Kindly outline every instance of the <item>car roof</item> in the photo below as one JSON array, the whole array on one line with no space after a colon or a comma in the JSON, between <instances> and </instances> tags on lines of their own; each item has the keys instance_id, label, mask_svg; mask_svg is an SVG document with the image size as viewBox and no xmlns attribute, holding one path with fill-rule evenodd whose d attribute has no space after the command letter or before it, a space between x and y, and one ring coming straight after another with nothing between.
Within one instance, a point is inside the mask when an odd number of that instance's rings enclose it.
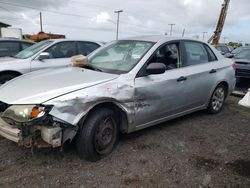
<instances>
[{"instance_id":1,"label":"car roof","mask_svg":"<svg viewBox=\"0 0 250 188\"><path fill-rule=\"evenodd\" d=\"M196 39L183 37L170 37L163 35L147 35L145 36L140 36L132 37L121 39L122 40L136 40L143 41L154 42L156 43L160 41L166 41L181 40L188 40L202 42L202 41Z\"/></svg>"},{"instance_id":2,"label":"car roof","mask_svg":"<svg viewBox=\"0 0 250 188\"><path fill-rule=\"evenodd\" d=\"M9 41L22 42L31 43L35 43L35 42L28 40L24 40L13 38L0 38L0 42L3 41Z\"/></svg>"},{"instance_id":3,"label":"car roof","mask_svg":"<svg viewBox=\"0 0 250 188\"><path fill-rule=\"evenodd\" d=\"M218 47L216 46L221 47L230 47L227 45L223 44L219 44L214 46Z\"/></svg>"},{"instance_id":4,"label":"car roof","mask_svg":"<svg viewBox=\"0 0 250 188\"><path fill-rule=\"evenodd\" d=\"M55 42L70 41L75 41L90 42L95 43L101 45L103 45L103 43L101 42L89 40L77 39L48 39L46 40Z\"/></svg>"}]
</instances>

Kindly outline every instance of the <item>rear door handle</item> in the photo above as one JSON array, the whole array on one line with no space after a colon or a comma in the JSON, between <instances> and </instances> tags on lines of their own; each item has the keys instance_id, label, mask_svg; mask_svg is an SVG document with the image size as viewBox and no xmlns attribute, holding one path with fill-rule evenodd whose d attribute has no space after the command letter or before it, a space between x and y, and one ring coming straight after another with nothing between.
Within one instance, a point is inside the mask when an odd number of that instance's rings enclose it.
<instances>
[{"instance_id":1,"label":"rear door handle","mask_svg":"<svg viewBox=\"0 0 250 188\"><path fill-rule=\"evenodd\" d=\"M217 70L215 69L213 69L208 73L212 74L217 72Z\"/></svg>"},{"instance_id":2,"label":"rear door handle","mask_svg":"<svg viewBox=\"0 0 250 188\"><path fill-rule=\"evenodd\" d=\"M186 81L187 79L187 77L182 76L176 80L178 81L176 82Z\"/></svg>"}]
</instances>

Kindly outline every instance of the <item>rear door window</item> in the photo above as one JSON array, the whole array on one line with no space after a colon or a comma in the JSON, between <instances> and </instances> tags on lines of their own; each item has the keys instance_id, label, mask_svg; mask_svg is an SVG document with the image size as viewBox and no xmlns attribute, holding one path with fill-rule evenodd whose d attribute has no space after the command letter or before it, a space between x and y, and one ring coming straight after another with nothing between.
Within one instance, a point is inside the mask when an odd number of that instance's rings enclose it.
<instances>
[{"instance_id":1,"label":"rear door window","mask_svg":"<svg viewBox=\"0 0 250 188\"><path fill-rule=\"evenodd\" d=\"M82 55L86 56L101 46L95 43L89 42L77 42L78 44L78 53Z\"/></svg>"},{"instance_id":2,"label":"rear door window","mask_svg":"<svg viewBox=\"0 0 250 188\"><path fill-rule=\"evenodd\" d=\"M13 55L17 54L20 50L20 47L19 42L7 41L2 41L4 42L0 42L0 56L6 56Z\"/></svg>"},{"instance_id":3,"label":"rear door window","mask_svg":"<svg viewBox=\"0 0 250 188\"><path fill-rule=\"evenodd\" d=\"M185 57L182 62L182 67L197 65L207 63L209 62L209 59L207 51L203 45L202 43L196 42L184 42L184 51Z\"/></svg>"}]
</instances>

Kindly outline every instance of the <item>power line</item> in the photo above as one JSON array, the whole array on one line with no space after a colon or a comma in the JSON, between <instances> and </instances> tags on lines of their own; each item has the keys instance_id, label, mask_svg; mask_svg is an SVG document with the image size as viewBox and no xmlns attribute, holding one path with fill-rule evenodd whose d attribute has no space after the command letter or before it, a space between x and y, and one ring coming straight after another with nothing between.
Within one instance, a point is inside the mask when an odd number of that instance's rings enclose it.
<instances>
[{"instance_id":1,"label":"power line","mask_svg":"<svg viewBox=\"0 0 250 188\"><path fill-rule=\"evenodd\" d=\"M113 8L97 4L93 3L88 3L75 0L72 0L72 2L76 2L76 3L88 5L96 7L99 7L103 9L107 9L113 11ZM134 15L139 17L143 17L147 19L151 19L151 17L148 17L134 12L129 10L126 10L126 13L131 13L129 14ZM161 20L159 20L155 18L152 20L157 21L161 23L165 23Z\"/></svg>"},{"instance_id":2,"label":"power line","mask_svg":"<svg viewBox=\"0 0 250 188\"><path fill-rule=\"evenodd\" d=\"M88 5L96 7L101 7L99 8L111 10L113 11L113 9L109 7L104 6L97 4L91 3L81 2L76 0L72 0L72 2L79 3L79 4ZM148 29L150 28L148 28L143 25L129 23L129 22L123 20L119 22L125 24L126 24L140 28ZM133 14L131 15L136 15L140 17L145 17L143 18L149 19L149 17L144 16L137 13L135 13L132 11L126 10L126 14L129 13ZM157 21L161 23L163 23L163 21L162 20L158 20L154 18L154 19L152 20ZM164 30L162 27L161 30ZM112 23L116 24L115 22ZM152 29L151 31L153 31Z\"/></svg>"},{"instance_id":3,"label":"power line","mask_svg":"<svg viewBox=\"0 0 250 188\"><path fill-rule=\"evenodd\" d=\"M80 17L86 19L91 19L91 17L86 16L77 14L67 13L58 11L42 9L43 8L39 8L27 5L23 5L12 3L0 1L0 4L2 4L15 7L20 7L25 8L32 9L45 12L48 12L61 15L69 16ZM140 28L142 28L148 30L150 29L146 27L141 25L129 23L124 21L121 21L121 23L126 24ZM107 20L107 21L113 24L115 24L117 23L110 19ZM153 31L152 29L151 31Z\"/></svg>"},{"instance_id":4,"label":"power line","mask_svg":"<svg viewBox=\"0 0 250 188\"><path fill-rule=\"evenodd\" d=\"M16 7L20 7L25 8L32 9L40 11L48 12L61 15L64 15L76 17L89 18L87 19L92 18L87 16L77 14L67 13L62 12L58 11L48 10L44 9L31 6L25 5L16 4L7 2L4 2L0 1L0 4L3 4Z\"/></svg>"},{"instance_id":5,"label":"power line","mask_svg":"<svg viewBox=\"0 0 250 188\"><path fill-rule=\"evenodd\" d=\"M56 14L70 16L79 17L87 19L91 19L91 17L86 16L78 14L67 13L58 11L48 10L44 9L31 6L27 5L23 5L12 3L0 1L0 4L3 4L16 7L20 7L25 8L32 9L40 11L53 13ZM149 29L146 27L141 25L129 23L130 22L121 21L121 23L126 23L126 24L140 28ZM113 24L116 24L116 22L110 19L107 20L107 21ZM101 7L103 6L95 5ZM84 3L87 4L91 4L89 3ZM81 2L76 1L79 3ZM81 3L83 3L82 1Z\"/></svg>"}]
</instances>

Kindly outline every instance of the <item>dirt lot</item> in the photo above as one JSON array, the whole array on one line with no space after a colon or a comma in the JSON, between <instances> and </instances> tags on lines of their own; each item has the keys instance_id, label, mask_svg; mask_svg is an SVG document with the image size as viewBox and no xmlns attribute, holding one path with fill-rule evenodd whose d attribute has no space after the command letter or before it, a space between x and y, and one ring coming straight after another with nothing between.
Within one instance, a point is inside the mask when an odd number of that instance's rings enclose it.
<instances>
[{"instance_id":1,"label":"dirt lot","mask_svg":"<svg viewBox=\"0 0 250 188\"><path fill-rule=\"evenodd\" d=\"M71 187L200 187L250 187L250 110L237 105L239 98L234 97L230 97L223 111L217 115L209 115L204 112L199 112L128 135L122 135L119 145L111 155L103 160L95 163L88 162L79 159L72 145L67 146L63 152L57 150L47 149L39 150L32 156L30 150L18 147L13 143L0 137L0 187L60 187L64 186Z\"/></svg>"}]
</instances>

